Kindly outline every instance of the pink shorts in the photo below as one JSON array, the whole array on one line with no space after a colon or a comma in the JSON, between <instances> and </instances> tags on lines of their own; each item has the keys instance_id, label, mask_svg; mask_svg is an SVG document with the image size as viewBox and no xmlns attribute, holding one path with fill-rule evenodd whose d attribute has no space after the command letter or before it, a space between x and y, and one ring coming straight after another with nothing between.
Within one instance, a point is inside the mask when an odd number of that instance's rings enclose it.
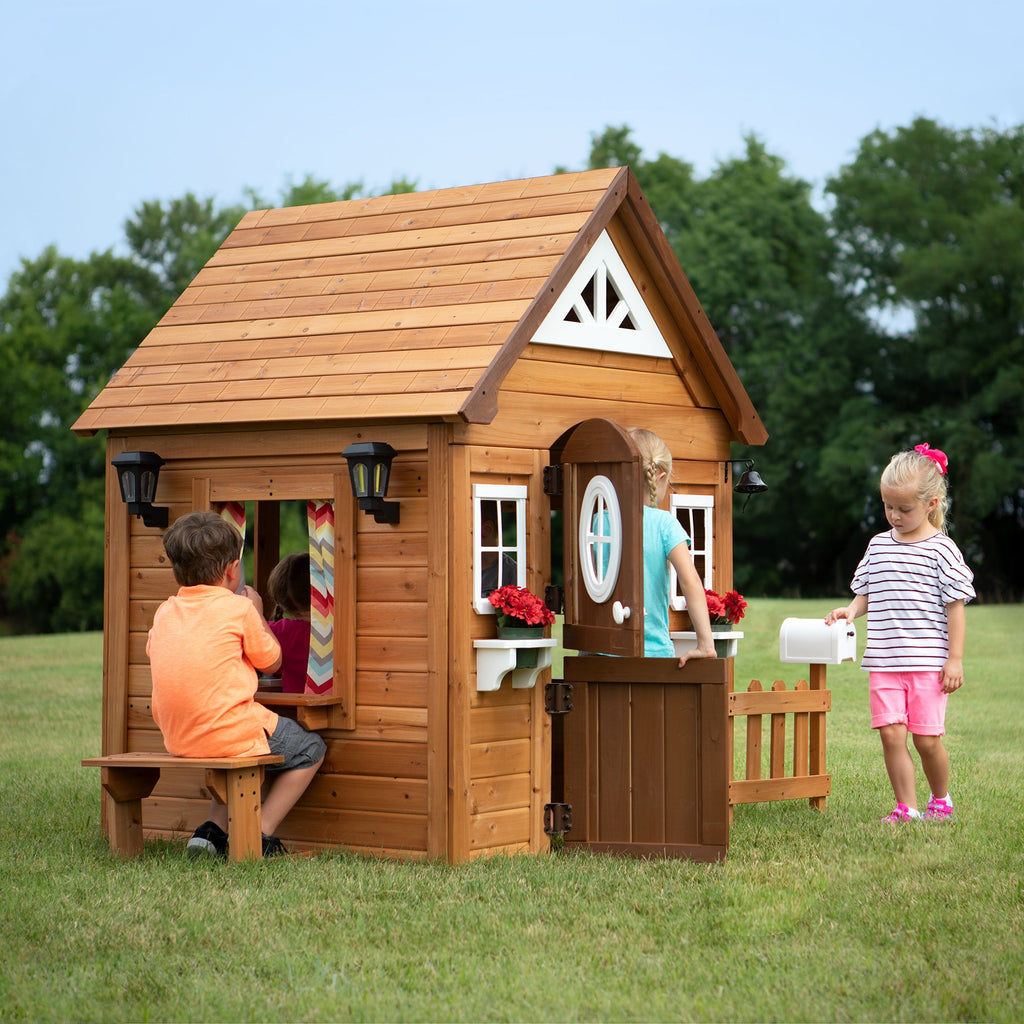
<instances>
[{"instance_id":1,"label":"pink shorts","mask_svg":"<svg viewBox=\"0 0 1024 1024\"><path fill-rule=\"evenodd\" d=\"M920 671L916 672L869 672L871 724L874 729L893 724L905 724L911 734L940 736L945 734L944 721L948 695L941 690L941 671Z\"/></svg>"}]
</instances>

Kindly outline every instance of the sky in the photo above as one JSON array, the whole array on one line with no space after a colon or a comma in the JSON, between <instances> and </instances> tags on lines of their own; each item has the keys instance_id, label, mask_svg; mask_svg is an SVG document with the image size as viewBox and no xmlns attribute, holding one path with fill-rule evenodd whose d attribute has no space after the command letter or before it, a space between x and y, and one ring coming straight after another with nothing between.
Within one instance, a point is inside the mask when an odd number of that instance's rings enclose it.
<instances>
[{"instance_id":1,"label":"sky","mask_svg":"<svg viewBox=\"0 0 1024 1024\"><path fill-rule=\"evenodd\" d=\"M11 6L0 26L0 282L53 243L63 255L85 259L92 251L124 251L123 224L145 200L169 201L191 192L222 206L245 201L247 188L277 205L284 189L310 175L337 188L358 180L373 193L406 176L422 190L538 175L585 166L592 138L608 126L628 125L647 159L661 152L692 163L699 178L744 150L744 136L754 132L793 175L812 183L819 198L824 181L853 159L860 140L875 129L890 131L924 115L952 128L1006 128L1024 124L1024 5L1018 0L862 0L854 4L823 0L404 0L169 0L40 0Z\"/></svg>"}]
</instances>

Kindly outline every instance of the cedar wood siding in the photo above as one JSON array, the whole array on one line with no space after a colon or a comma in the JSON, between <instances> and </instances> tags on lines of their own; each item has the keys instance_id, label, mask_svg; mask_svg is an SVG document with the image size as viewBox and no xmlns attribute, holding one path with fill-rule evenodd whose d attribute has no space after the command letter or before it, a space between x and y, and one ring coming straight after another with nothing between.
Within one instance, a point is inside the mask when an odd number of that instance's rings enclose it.
<instances>
[{"instance_id":1,"label":"cedar wood siding","mask_svg":"<svg viewBox=\"0 0 1024 1024\"><path fill-rule=\"evenodd\" d=\"M354 715L349 729L341 710L332 707L325 766L280 830L288 846L343 845L376 853L444 856L445 711L437 683L445 674L430 667L445 660L446 628L430 628L429 616L436 607L444 617L446 573L428 572L428 553L432 548L446 558L448 524L443 494L435 516L428 483L428 428L413 425L388 431L401 453L394 466L389 496L401 502L402 522L396 527L377 525L371 516L354 513L356 564ZM350 431L322 427L316 431L233 432L196 435L173 434L133 437L131 442L149 445L169 461L160 476L158 502L169 506L171 520L205 503L196 497L208 479L212 501L238 496L229 480L251 480L267 500L318 497L345 468L339 452L356 436ZM129 522L117 495L108 508L111 536L122 527L131 534L131 544L112 544L113 549L129 551L127 602L111 596L106 627L104 749L163 750L163 743L150 710L151 673L144 649L155 607L177 589L157 531ZM208 797L202 772L167 772L143 810L147 831L187 833L205 818ZM340 524L335 579L344 577L347 547ZM439 799L440 836L430 841L427 819ZM439 769L439 790L431 797L428 764ZM335 593L338 612L351 605L343 588ZM345 476L342 498L354 505ZM430 701L441 706L440 713L429 714ZM433 721L441 736L431 736Z\"/></svg>"},{"instance_id":2,"label":"cedar wood siding","mask_svg":"<svg viewBox=\"0 0 1024 1024\"><path fill-rule=\"evenodd\" d=\"M339 844L376 854L464 859L484 853L545 849L541 811L550 788L550 720L543 710L543 688L477 693L473 639L492 636L493 621L472 611L472 484L484 480L528 485L529 587L539 594L550 579L550 523L541 480L550 445L575 423L597 416L658 431L674 452L674 484L716 496L717 587L731 585L731 492L721 478L731 439L763 444L763 429L628 170L608 170L248 214L73 427L82 434L108 429L108 457L129 449L153 449L165 459L156 500L176 516L228 497L222 480L244 481L245 498L325 498L346 469L340 454L352 440L386 439L398 450L388 499L401 502L401 523L389 527L349 508L337 515L336 576L355 575L354 650L336 650L336 666L355 659L353 701L331 710L326 765L280 831L285 844L296 849ZM108 471L104 651L103 753L163 749L149 706L152 685L144 642L156 606L176 589L158 532L129 519ZM674 355L666 359L531 344L530 337L598 234L606 228ZM203 774L170 772L143 806L147 831L181 835L204 819L208 795ZM339 615L352 606L338 587Z\"/></svg>"}]
</instances>

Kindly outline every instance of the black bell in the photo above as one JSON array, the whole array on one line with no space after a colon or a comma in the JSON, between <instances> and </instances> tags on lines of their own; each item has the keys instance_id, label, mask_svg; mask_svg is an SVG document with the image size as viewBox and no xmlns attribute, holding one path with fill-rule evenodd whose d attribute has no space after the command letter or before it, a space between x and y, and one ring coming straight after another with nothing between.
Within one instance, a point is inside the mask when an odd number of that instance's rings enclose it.
<instances>
[{"instance_id":1,"label":"black bell","mask_svg":"<svg viewBox=\"0 0 1024 1024\"><path fill-rule=\"evenodd\" d=\"M765 492L768 488L757 471L752 468L753 464L752 460L738 460L747 467L741 475L734 486L734 492L745 494L747 498L740 512L745 511L751 495Z\"/></svg>"},{"instance_id":2,"label":"black bell","mask_svg":"<svg viewBox=\"0 0 1024 1024\"><path fill-rule=\"evenodd\" d=\"M733 489L737 492L747 494L761 493L768 489L756 470L751 469L743 472Z\"/></svg>"}]
</instances>

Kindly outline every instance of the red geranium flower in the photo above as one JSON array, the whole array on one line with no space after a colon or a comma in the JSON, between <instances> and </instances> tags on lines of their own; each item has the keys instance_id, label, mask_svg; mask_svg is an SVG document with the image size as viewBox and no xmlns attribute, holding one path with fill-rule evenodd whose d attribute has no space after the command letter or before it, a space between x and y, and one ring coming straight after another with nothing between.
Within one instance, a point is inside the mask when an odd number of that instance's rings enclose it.
<instances>
[{"instance_id":1,"label":"red geranium flower","mask_svg":"<svg viewBox=\"0 0 1024 1024\"><path fill-rule=\"evenodd\" d=\"M534 626L542 626L554 623L555 616L542 600L526 589L511 585L507 585L494 590L487 599L498 612L525 625Z\"/></svg>"},{"instance_id":2,"label":"red geranium flower","mask_svg":"<svg viewBox=\"0 0 1024 1024\"><path fill-rule=\"evenodd\" d=\"M721 596L711 590L705 590L709 616L711 624L734 624L744 617L747 604L742 595L735 591L730 591Z\"/></svg>"}]
</instances>

